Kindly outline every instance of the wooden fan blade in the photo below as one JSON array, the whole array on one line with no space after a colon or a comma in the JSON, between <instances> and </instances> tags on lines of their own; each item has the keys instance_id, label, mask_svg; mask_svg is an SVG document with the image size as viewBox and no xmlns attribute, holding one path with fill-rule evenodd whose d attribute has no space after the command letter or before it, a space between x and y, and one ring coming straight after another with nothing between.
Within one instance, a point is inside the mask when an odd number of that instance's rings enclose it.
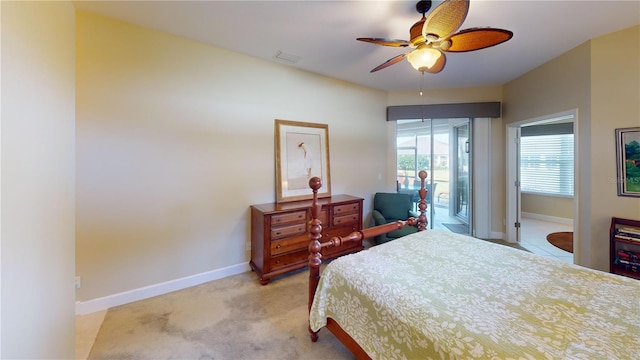
<instances>
[{"instance_id":1,"label":"wooden fan blade","mask_svg":"<svg viewBox=\"0 0 640 360\"><path fill-rule=\"evenodd\" d=\"M399 62L403 60L407 55L407 53L405 53L397 56L388 60L384 63L378 66L370 71L372 73L390 66Z\"/></svg>"},{"instance_id":2,"label":"wooden fan blade","mask_svg":"<svg viewBox=\"0 0 640 360\"><path fill-rule=\"evenodd\" d=\"M429 40L428 35L435 35L439 39L433 39L436 40L444 39L458 30L466 18L469 8L469 0L446 0L432 10L425 20L422 32L425 37Z\"/></svg>"},{"instance_id":3,"label":"wooden fan blade","mask_svg":"<svg viewBox=\"0 0 640 360\"><path fill-rule=\"evenodd\" d=\"M358 38L355 40L372 43L379 45L397 47L406 47L410 45L410 42L405 40L392 39L376 38Z\"/></svg>"},{"instance_id":4,"label":"wooden fan blade","mask_svg":"<svg viewBox=\"0 0 640 360\"><path fill-rule=\"evenodd\" d=\"M513 34L511 31L493 28L474 28L463 30L451 36L447 41L451 42L449 49L442 48L442 50L449 52L464 52L482 49L500 44L507 41L512 38Z\"/></svg>"},{"instance_id":5,"label":"wooden fan blade","mask_svg":"<svg viewBox=\"0 0 640 360\"><path fill-rule=\"evenodd\" d=\"M441 51L441 55L434 65L430 68L426 70L425 71L429 73L437 73L441 72L444 68L446 63L446 58L445 54Z\"/></svg>"}]
</instances>

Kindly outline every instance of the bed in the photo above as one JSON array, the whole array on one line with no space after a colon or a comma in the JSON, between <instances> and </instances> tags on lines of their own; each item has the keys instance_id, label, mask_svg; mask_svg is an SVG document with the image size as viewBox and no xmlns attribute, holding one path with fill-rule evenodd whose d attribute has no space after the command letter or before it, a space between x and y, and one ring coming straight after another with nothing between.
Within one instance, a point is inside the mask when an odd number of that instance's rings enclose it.
<instances>
[{"instance_id":1,"label":"bed","mask_svg":"<svg viewBox=\"0 0 640 360\"><path fill-rule=\"evenodd\" d=\"M420 231L396 240L336 259L325 266L320 277L321 248L370 237L389 228L370 228L352 234L345 238L335 238L322 243L318 237L320 224L312 206L311 235L309 265L309 329L312 341L317 341L320 329L327 328L359 359L620 359L640 358L640 281L574 265L463 235L436 230ZM398 222L395 226L419 225L424 230L424 218ZM419 207L423 218L426 207L424 186L421 186L421 199ZM421 177L424 185L425 172Z\"/></svg>"}]
</instances>

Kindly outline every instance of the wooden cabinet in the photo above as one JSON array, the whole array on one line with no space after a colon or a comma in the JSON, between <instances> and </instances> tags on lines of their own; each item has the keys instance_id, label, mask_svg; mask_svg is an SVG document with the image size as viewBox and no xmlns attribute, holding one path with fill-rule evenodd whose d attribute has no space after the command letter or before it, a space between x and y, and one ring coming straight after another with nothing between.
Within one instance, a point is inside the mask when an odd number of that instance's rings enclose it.
<instances>
[{"instance_id":1,"label":"wooden cabinet","mask_svg":"<svg viewBox=\"0 0 640 360\"><path fill-rule=\"evenodd\" d=\"M610 233L610 272L613 273L630 277L640 279L640 221L613 217L611 222Z\"/></svg>"},{"instance_id":2,"label":"wooden cabinet","mask_svg":"<svg viewBox=\"0 0 640 360\"><path fill-rule=\"evenodd\" d=\"M254 205L250 206L251 214L251 258L250 265L253 271L258 275L261 284L266 285L272 277L305 267L308 263L309 225L311 218L310 208L312 200L286 203L273 203ZM343 236L362 229L362 214L363 198L347 195L338 195L318 200L322 206L319 218L322 222L322 239L327 240L335 236ZM323 250L323 260L362 250L362 242L358 242Z\"/></svg>"}]
</instances>

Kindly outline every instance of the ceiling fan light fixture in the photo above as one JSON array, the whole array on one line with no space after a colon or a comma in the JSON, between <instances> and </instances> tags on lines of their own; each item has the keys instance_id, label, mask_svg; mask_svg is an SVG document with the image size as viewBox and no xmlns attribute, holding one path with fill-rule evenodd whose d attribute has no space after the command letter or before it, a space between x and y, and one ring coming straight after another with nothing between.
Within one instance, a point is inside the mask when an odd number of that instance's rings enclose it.
<instances>
[{"instance_id":1,"label":"ceiling fan light fixture","mask_svg":"<svg viewBox=\"0 0 640 360\"><path fill-rule=\"evenodd\" d=\"M417 70L421 72L427 71L435 65L443 54L439 51L431 47L426 44L422 44L416 49L407 55L407 59L413 67Z\"/></svg>"},{"instance_id":2,"label":"ceiling fan light fixture","mask_svg":"<svg viewBox=\"0 0 640 360\"><path fill-rule=\"evenodd\" d=\"M417 3L416 9L423 17L410 28L410 41L379 38L357 38L357 40L385 46L404 47L411 47L415 50L396 56L371 70L372 73L397 63L406 58L415 69L423 73L428 72L434 74L441 72L445 68L447 53L475 51L500 44L512 38L513 33L508 30L493 28L471 28L458 31L460 27L464 22L468 14L470 0L444 0L426 16L431 6L431 0L422 0Z\"/></svg>"}]
</instances>

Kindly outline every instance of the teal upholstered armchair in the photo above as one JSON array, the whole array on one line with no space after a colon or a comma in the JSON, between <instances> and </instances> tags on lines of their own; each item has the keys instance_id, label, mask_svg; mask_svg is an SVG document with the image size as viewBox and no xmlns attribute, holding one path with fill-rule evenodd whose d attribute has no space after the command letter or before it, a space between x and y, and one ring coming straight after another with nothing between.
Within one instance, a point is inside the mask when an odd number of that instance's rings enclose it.
<instances>
[{"instance_id":1,"label":"teal upholstered armchair","mask_svg":"<svg viewBox=\"0 0 640 360\"><path fill-rule=\"evenodd\" d=\"M385 224L399 220L405 220L409 217L418 217L419 213L413 211L413 205L411 195L404 193L376 193L374 196L374 208L372 212L372 216L376 226ZM374 237L375 244L381 244L409 234L417 232L417 227L413 226L405 226L404 228L390 232L380 236Z\"/></svg>"}]
</instances>

